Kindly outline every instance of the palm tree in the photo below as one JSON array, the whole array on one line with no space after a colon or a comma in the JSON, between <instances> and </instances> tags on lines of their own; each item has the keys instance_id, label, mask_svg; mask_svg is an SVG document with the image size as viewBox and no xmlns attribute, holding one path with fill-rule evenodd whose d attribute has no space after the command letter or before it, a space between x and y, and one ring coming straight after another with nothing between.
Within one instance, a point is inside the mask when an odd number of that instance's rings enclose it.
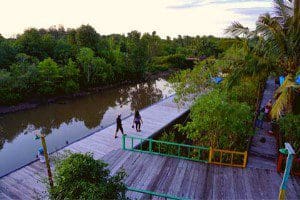
<instances>
[{"instance_id":1,"label":"palm tree","mask_svg":"<svg viewBox=\"0 0 300 200\"><path fill-rule=\"evenodd\" d=\"M235 36L239 36L241 35L249 39L256 37L262 38L261 49L266 57L275 56L277 59L277 65L281 67L286 75L287 75L285 83L278 89L279 96L272 109L273 117L278 118L283 112L283 110L290 112L294 100L293 93L299 89L295 89L294 76L299 69L300 61L300 0L274 0L274 15L267 13L259 17L256 23L256 29L251 31L249 28L245 27L238 22L235 22L225 30Z\"/></svg>"}]
</instances>

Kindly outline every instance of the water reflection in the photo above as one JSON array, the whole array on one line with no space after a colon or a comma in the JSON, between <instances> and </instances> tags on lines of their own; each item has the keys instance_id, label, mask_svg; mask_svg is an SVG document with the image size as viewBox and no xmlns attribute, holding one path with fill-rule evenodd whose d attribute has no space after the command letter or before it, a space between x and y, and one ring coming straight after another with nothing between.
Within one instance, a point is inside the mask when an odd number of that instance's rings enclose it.
<instances>
[{"instance_id":1,"label":"water reflection","mask_svg":"<svg viewBox=\"0 0 300 200\"><path fill-rule=\"evenodd\" d=\"M65 141L71 142L93 131L114 122L116 114L121 113L123 117L130 114L133 110L143 108L151 104L172 93L171 88L166 86L167 82L161 79L155 81L131 86L125 86L118 88L107 90L96 94L70 101L43 106L31 110L0 116L0 175L33 160L39 143L33 139L35 130L42 130L46 135L50 152L65 145Z\"/></svg>"}]
</instances>

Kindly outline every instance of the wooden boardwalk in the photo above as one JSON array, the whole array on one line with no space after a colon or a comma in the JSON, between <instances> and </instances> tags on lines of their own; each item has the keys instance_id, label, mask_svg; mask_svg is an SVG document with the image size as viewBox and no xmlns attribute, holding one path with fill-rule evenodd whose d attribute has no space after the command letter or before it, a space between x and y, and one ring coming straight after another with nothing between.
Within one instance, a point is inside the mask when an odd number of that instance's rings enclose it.
<instances>
[{"instance_id":1,"label":"wooden boardwalk","mask_svg":"<svg viewBox=\"0 0 300 200\"><path fill-rule=\"evenodd\" d=\"M35 161L1 178L0 179L0 199L22 199L43 198L46 194L46 189L44 183L46 174L45 165L37 161ZM177 105L174 101L174 95L148 107L140 111L144 123L142 126L142 131L137 133L132 127L133 115L123 120L123 124L124 132L129 135L143 138L147 138L151 137L165 127L188 111L188 105L179 109ZM59 153L65 150L69 150L73 152L79 152L84 153L89 152L93 153L95 159L99 159L106 155L110 152L121 148L121 133L118 138L114 140L115 124L113 125L71 144L59 151ZM134 145L138 145L137 140Z\"/></svg>"},{"instance_id":2,"label":"wooden boardwalk","mask_svg":"<svg viewBox=\"0 0 300 200\"><path fill-rule=\"evenodd\" d=\"M258 131L254 137L250 150L250 154L248 164L246 169L219 166L173 158L133 152L121 150L121 137L114 139L115 124L70 145L61 150L70 150L74 152L93 152L96 159L102 159L108 163L112 174L114 174L123 167L128 175L124 181L128 186L140 189L155 191L155 192L193 199L277 199L282 176L276 172L276 167L275 158L277 154L275 139L262 131ZM44 182L46 173L44 164L37 161L11 173L4 177L0 178L0 199L42 199L47 198L47 194ZM128 135L146 138L151 137L157 132L188 111L188 106L179 110L171 97L147 108L141 111L144 122L141 133L136 133L131 127L133 118L129 117L123 121L124 130ZM292 177L288 181L287 195L287 199L300 199L300 178ZM261 106L265 105L266 101L271 98L274 91L273 80L268 79ZM128 192L128 197L135 199L149 199L149 196L133 192ZM264 131L269 130L269 123L264 123ZM260 137L265 137L267 142L263 143L260 142Z\"/></svg>"},{"instance_id":3,"label":"wooden boardwalk","mask_svg":"<svg viewBox=\"0 0 300 200\"><path fill-rule=\"evenodd\" d=\"M128 186L140 189L154 191L160 193L164 193L182 198L197 199L277 199L282 177L274 170L267 169L241 168L228 167L196 162L173 158L120 150L116 150L103 158L109 165L112 175L122 168L128 173L125 182ZM287 195L287 199L300 199L300 177L291 177L288 182ZM150 199L148 195L128 191L127 194L131 199Z\"/></svg>"},{"instance_id":4,"label":"wooden boardwalk","mask_svg":"<svg viewBox=\"0 0 300 200\"><path fill-rule=\"evenodd\" d=\"M270 136L268 133L269 130L271 130L271 126L270 122L264 122L263 125L263 129L261 129L257 130L252 140L252 142L250 148L250 153L248 159L248 167L258 168L265 169L276 169L277 148L276 144L276 140L274 136ZM273 78L269 78L266 83L265 89L262 98L260 108L263 108L267 103L269 99L272 99L272 102L274 102L273 96L276 89L275 87L274 80ZM265 138L266 139L265 143L260 142L261 138Z\"/></svg>"}]
</instances>

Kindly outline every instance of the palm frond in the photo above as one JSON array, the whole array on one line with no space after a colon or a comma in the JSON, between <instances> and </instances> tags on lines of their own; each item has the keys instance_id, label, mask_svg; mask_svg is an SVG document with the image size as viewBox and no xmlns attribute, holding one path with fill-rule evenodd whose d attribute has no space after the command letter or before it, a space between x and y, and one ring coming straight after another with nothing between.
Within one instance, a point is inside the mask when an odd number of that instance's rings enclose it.
<instances>
[{"instance_id":1,"label":"palm frond","mask_svg":"<svg viewBox=\"0 0 300 200\"><path fill-rule=\"evenodd\" d=\"M283 28L279 22L275 19L270 16L270 14L266 13L268 14L262 15L260 16L256 24L257 25L256 28L257 32L263 36L268 42L273 41L276 46L277 44L277 46L281 52L281 54L286 54L287 50L287 46L285 40L285 34Z\"/></svg>"},{"instance_id":2,"label":"palm frond","mask_svg":"<svg viewBox=\"0 0 300 200\"><path fill-rule=\"evenodd\" d=\"M243 35L247 37L248 37L252 34L251 33L248 27L244 27L241 23L237 22L233 22L229 27L225 29L225 34L231 34L233 36L238 36Z\"/></svg>"},{"instance_id":3,"label":"palm frond","mask_svg":"<svg viewBox=\"0 0 300 200\"><path fill-rule=\"evenodd\" d=\"M280 22L284 23L287 19L293 15L293 9L291 4L284 0L275 0L273 1L274 5L274 11L275 15L280 21Z\"/></svg>"},{"instance_id":4,"label":"palm frond","mask_svg":"<svg viewBox=\"0 0 300 200\"><path fill-rule=\"evenodd\" d=\"M290 112L290 109L293 103L293 96L296 90L298 91L300 87L295 82L293 78L293 75L289 74L286 78L283 84L279 87L275 93L275 96L279 96L278 97L272 108L271 113L271 117L274 119L278 119L282 116L284 112Z\"/></svg>"}]
</instances>

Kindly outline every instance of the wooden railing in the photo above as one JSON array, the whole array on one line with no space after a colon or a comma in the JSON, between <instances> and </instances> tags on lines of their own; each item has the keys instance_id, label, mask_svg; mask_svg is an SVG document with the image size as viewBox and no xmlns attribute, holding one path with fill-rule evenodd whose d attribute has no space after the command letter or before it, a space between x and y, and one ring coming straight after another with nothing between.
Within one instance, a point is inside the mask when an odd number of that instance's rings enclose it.
<instances>
[{"instance_id":1,"label":"wooden railing","mask_svg":"<svg viewBox=\"0 0 300 200\"><path fill-rule=\"evenodd\" d=\"M166 199L177 200L190 200L187 198L179 198L179 197L167 194L159 193L153 191L145 190L129 187L127 187L127 190L130 191L139 193L146 194L150 196L150 199L152 199L152 197L157 197Z\"/></svg>"},{"instance_id":2,"label":"wooden railing","mask_svg":"<svg viewBox=\"0 0 300 200\"><path fill-rule=\"evenodd\" d=\"M246 167L248 154L247 151L243 152L231 151L228 150L214 149L211 148L210 150L209 163L220 165L231 166L236 167L240 167L244 168Z\"/></svg>"},{"instance_id":3,"label":"wooden railing","mask_svg":"<svg viewBox=\"0 0 300 200\"><path fill-rule=\"evenodd\" d=\"M211 150L207 147L189 145L183 144L157 140L140 138L136 137L128 136L123 136L122 139L122 146L123 150L126 150L139 152L166 156L196 161L203 162L208 162L209 156L209 150ZM137 143L138 141L139 145L135 147L134 143ZM129 143L129 145L126 144Z\"/></svg>"},{"instance_id":4,"label":"wooden railing","mask_svg":"<svg viewBox=\"0 0 300 200\"><path fill-rule=\"evenodd\" d=\"M166 156L195 161L215 164L236 167L242 167L242 168L246 167L248 154L247 151L243 152L231 151L227 150L215 149L209 147L197 146L183 144L171 142L140 138L136 137L128 136L122 136L122 146L123 150L126 150L138 152Z\"/></svg>"}]
</instances>

